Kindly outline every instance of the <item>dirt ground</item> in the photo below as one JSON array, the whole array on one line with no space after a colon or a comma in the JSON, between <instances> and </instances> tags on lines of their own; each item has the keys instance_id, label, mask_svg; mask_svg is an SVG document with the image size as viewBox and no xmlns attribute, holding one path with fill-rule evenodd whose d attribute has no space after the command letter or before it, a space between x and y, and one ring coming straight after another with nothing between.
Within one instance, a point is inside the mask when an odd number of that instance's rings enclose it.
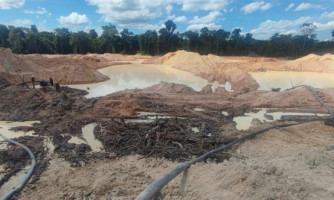
<instances>
[{"instance_id":1,"label":"dirt ground","mask_svg":"<svg viewBox=\"0 0 334 200\"><path fill-rule=\"evenodd\" d=\"M334 60L332 55L328 54L321 56L312 55L296 60L288 60L265 58L202 56L194 53L180 51L160 57L135 55L131 56L106 54L70 55L15 55L5 49L1 49L0 60L0 121L26 121L37 120L41 122L31 127L20 127L16 130L35 131L33 138L19 138L20 142L32 148L39 161L32 180L15 199L133 199L150 183L175 167L182 162L193 158L256 130L276 123L281 124L289 121L256 124L248 131L238 131L232 117L242 115L257 108L269 108L274 111L327 113L306 87L282 92L257 91L258 84L247 72L267 70L286 70L331 72ZM196 164L189 169L187 175L180 175L161 191L159 199L333 199L334 143L332 120L319 120L287 128L274 129L238 145L227 151L214 154L203 162ZM94 82L106 80L97 70L102 67L140 60L145 63L162 63L200 76L211 82L216 80L220 83L231 82L234 92L219 90L213 93L209 85L198 92L187 86L173 83L161 83L148 88L121 91L106 96L88 99L84 97L86 91L62 87L61 92L57 92L52 88L34 89L16 85L21 82L18 74L26 75L40 71L43 77L62 70L55 79L63 83ZM73 137L82 138L82 127L95 122L94 136L102 142L104 149L100 152L92 152L90 146L84 143L80 144L70 142ZM334 89L315 89L318 96L332 109L334 108ZM9 170L14 162L5 157L8 152L4 151L0 153L2 160L1 165L6 167L7 178L0 179L0 187L14 172ZM157 116L146 123L133 123L128 120L149 120L144 116L138 116L138 112L159 113L164 117ZM47 138L55 149L50 152L45 146L34 146L34 141L43 144ZM18 168L28 161L22 160L13 164ZM229 112L228 116L223 115L222 111Z\"/></svg>"},{"instance_id":2,"label":"dirt ground","mask_svg":"<svg viewBox=\"0 0 334 200\"><path fill-rule=\"evenodd\" d=\"M334 147L333 128L325 126L322 122L313 122L293 127L270 131L252 140L247 141L239 145L228 152L233 157L220 163L209 161L205 163L197 163L189 169L186 175L181 175L167 185L161 193L163 199L297 199L333 199L334 195L333 179ZM163 158L143 158L137 154L123 157L117 157L110 159L95 160L79 168L73 168L64 160L56 157L52 159L48 168L43 174L38 182L30 185L23 193L20 199L39 199L43 198L54 199L133 199L150 183L174 168L179 164Z\"/></svg>"}]
</instances>

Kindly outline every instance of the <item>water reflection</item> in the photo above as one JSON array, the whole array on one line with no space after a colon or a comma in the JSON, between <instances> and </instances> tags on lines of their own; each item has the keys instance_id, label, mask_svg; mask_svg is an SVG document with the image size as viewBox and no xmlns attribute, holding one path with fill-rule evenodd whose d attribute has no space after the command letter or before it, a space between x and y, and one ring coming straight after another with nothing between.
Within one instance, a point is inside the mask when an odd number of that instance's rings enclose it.
<instances>
[{"instance_id":1,"label":"water reflection","mask_svg":"<svg viewBox=\"0 0 334 200\"><path fill-rule=\"evenodd\" d=\"M110 78L110 80L100 83L91 84L75 85L71 85L71 87L79 89L85 89L89 88L89 93L86 97L90 98L95 97L104 96L111 93L128 89L133 89L137 88L140 89L152 86L153 85L158 84L163 81L166 82L170 82L182 84L192 87L194 90L199 91L208 84L207 80L193 75L191 73L176 69L163 65L147 65L136 62L131 64L127 65L112 66L107 68L101 69L99 71Z\"/></svg>"}]
</instances>

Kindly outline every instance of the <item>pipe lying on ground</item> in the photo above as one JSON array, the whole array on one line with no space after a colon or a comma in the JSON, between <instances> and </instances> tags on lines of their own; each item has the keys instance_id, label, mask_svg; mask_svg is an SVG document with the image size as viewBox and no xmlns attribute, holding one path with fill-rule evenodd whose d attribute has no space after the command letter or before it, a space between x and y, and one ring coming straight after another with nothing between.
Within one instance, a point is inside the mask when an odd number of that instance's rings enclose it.
<instances>
[{"instance_id":1,"label":"pipe lying on ground","mask_svg":"<svg viewBox=\"0 0 334 200\"><path fill-rule=\"evenodd\" d=\"M328 112L331 116L331 118L334 118L334 114L330 109L318 96L315 92L313 88L311 86L305 85L298 85L300 86L296 86L288 89L287 90L297 89L296 88L302 87L306 87L313 95L317 100Z\"/></svg>"},{"instance_id":2,"label":"pipe lying on ground","mask_svg":"<svg viewBox=\"0 0 334 200\"><path fill-rule=\"evenodd\" d=\"M187 169L193 164L197 162L201 161L208 157L210 155L230 148L234 145L238 143L254 137L271 129L276 128L280 128L292 126L301 124L307 122L302 122L298 123L288 124L275 125L259 130L244 136L226 145L222 145L222 146L216 149L210 151L204 154L197 158L186 162L180 165L171 171L152 183L143 191L141 193L136 199L137 200L149 200L156 196L165 185L166 185L173 179L183 171Z\"/></svg>"},{"instance_id":3,"label":"pipe lying on ground","mask_svg":"<svg viewBox=\"0 0 334 200\"><path fill-rule=\"evenodd\" d=\"M188 161L182 164L171 171L148 186L145 189L136 199L137 200L147 200L151 199L156 196L165 185L166 185L173 179L183 171L187 169L193 164L195 163L203 160L210 155L217 152L225 150L232 147L234 145L238 143L254 137L259 134L263 133L271 129L275 128L279 128L292 126L297 125L308 122L310 122L311 121L307 121L298 123L290 124L284 124L271 126L254 132L244 136L226 145L224 145L218 148L208 152L197 158L193 160ZM294 89L300 87L307 87L316 98L319 103L324 107L325 107L328 112L331 116L331 118L334 118L334 114L330 109L318 96L313 89L313 88L307 85L302 85L294 87L286 90L289 90Z\"/></svg>"},{"instance_id":4,"label":"pipe lying on ground","mask_svg":"<svg viewBox=\"0 0 334 200\"><path fill-rule=\"evenodd\" d=\"M0 137L1 137L5 140L9 142L22 148L26 151L27 151L31 159L31 166L29 170L21 184L15 189L6 195L3 199L4 200L9 200L16 194L23 189L26 184L27 184L31 177L34 169L36 165L36 160L34 155L31 151L30 149L23 145L13 140L6 137L1 134L0 133Z\"/></svg>"}]
</instances>

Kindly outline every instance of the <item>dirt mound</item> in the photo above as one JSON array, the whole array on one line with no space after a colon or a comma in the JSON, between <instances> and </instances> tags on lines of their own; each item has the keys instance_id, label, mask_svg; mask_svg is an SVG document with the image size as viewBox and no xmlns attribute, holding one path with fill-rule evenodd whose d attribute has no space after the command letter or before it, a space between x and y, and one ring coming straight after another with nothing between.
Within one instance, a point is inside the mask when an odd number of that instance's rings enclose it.
<instances>
[{"instance_id":1,"label":"dirt mound","mask_svg":"<svg viewBox=\"0 0 334 200\"><path fill-rule=\"evenodd\" d=\"M12 84L16 84L21 82L21 80L17 75L9 74L11 73L0 72L0 87L1 85Z\"/></svg>"},{"instance_id":2,"label":"dirt mound","mask_svg":"<svg viewBox=\"0 0 334 200\"><path fill-rule=\"evenodd\" d=\"M308 55L303 57L295 60L298 62L300 62L310 60L317 60L321 57L315 54L310 54Z\"/></svg>"},{"instance_id":3,"label":"dirt mound","mask_svg":"<svg viewBox=\"0 0 334 200\"><path fill-rule=\"evenodd\" d=\"M21 58L21 57L14 54L13 54L11 50L6 48L0 48L0 70L1 72L12 73L16 73L16 72L20 73L35 72L43 69L42 68L36 64L31 62L27 62L26 60Z\"/></svg>"},{"instance_id":4,"label":"dirt mound","mask_svg":"<svg viewBox=\"0 0 334 200\"><path fill-rule=\"evenodd\" d=\"M278 71L298 71L313 72L334 73L334 55L329 53L322 56L319 56L314 54L310 54L304 57L295 60L289 61L285 61L283 60L279 62L273 64L267 65L269 64L265 64L264 68L265 70Z\"/></svg>"},{"instance_id":5,"label":"dirt mound","mask_svg":"<svg viewBox=\"0 0 334 200\"><path fill-rule=\"evenodd\" d=\"M50 76L53 77L54 81L63 84L71 84L86 83L99 82L107 80L109 78L89 67L85 62L89 62L85 59L79 60L70 58L70 56L57 56L29 55L16 55L12 53L10 49L0 48L0 72L4 72L16 75L19 74L25 78L25 80L30 80L30 76L33 74L37 80L48 80ZM92 65L97 61L95 59L89 63Z\"/></svg>"},{"instance_id":6,"label":"dirt mound","mask_svg":"<svg viewBox=\"0 0 334 200\"><path fill-rule=\"evenodd\" d=\"M189 94L193 94L198 93L190 87L182 84L171 83L165 82L161 82L160 84L154 85L150 87L140 90L140 92L147 93L154 93L161 94L176 93Z\"/></svg>"},{"instance_id":7,"label":"dirt mound","mask_svg":"<svg viewBox=\"0 0 334 200\"><path fill-rule=\"evenodd\" d=\"M178 51L173 53L169 53L164 56L164 60L163 64L169 65L175 68L190 72L194 74L202 77L206 79L211 82L217 81L223 85L226 81L230 82L232 86L232 90L239 92L244 92L253 91L257 89L258 85L256 81L245 71L238 67L238 61L234 60L223 59L222 57L214 56L215 55L202 56L197 53L195 53L184 51Z\"/></svg>"}]
</instances>

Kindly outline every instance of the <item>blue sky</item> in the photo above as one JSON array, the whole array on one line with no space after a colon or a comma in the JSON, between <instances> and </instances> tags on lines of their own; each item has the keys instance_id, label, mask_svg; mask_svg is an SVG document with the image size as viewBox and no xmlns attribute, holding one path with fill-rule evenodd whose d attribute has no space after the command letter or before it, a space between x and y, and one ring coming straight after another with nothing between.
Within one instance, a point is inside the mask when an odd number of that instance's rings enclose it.
<instances>
[{"instance_id":1,"label":"blue sky","mask_svg":"<svg viewBox=\"0 0 334 200\"><path fill-rule=\"evenodd\" d=\"M177 31L182 32L189 30L198 30L203 27L207 27L211 29L222 29L230 31L237 27L242 29L243 34L249 32L253 34L254 38L261 39L267 39L276 32L296 34L300 34L300 25L304 23L314 23L317 27L318 39L324 40L328 39L332 39L330 31L334 30L334 0L260 0L256 1L250 0L0 0L0 24L30 27L31 24L35 24L40 31L51 31L58 27L68 27L71 31L96 29L98 33L101 33L101 26L110 23L115 24L120 31L123 28L128 28L135 33L142 33L149 29L154 30L158 30L163 27L163 22L171 18L177 25Z\"/></svg>"}]
</instances>

